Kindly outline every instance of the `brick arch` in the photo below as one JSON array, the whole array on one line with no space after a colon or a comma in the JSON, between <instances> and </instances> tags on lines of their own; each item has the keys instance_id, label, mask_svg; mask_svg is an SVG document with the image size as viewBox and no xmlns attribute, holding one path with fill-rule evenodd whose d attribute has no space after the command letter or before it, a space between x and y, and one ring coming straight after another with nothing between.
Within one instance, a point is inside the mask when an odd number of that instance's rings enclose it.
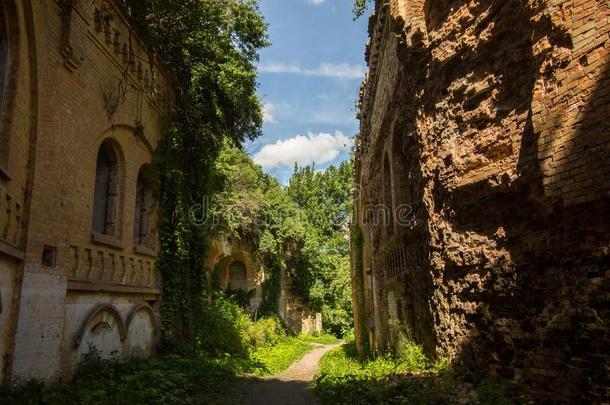
<instances>
[{"instance_id":1,"label":"brick arch","mask_svg":"<svg viewBox=\"0 0 610 405\"><path fill-rule=\"evenodd\" d=\"M127 330L124 322L117 308L111 304L100 304L91 310L84 319L73 339L73 348L79 348L90 325L95 318L102 313L108 313L115 321L119 330L118 330L121 341L125 340ZM94 328L97 325L93 325Z\"/></svg>"},{"instance_id":2,"label":"brick arch","mask_svg":"<svg viewBox=\"0 0 610 405\"><path fill-rule=\"evenodd\" d=\"M230 266L235 262L240 262L244 264L246 271L246 280L251 280L255 281L255 269L253 266L252 258L242 251L238 251L231 252L231 254L218 257L214 267L219 273L221 287L223 288L227 287L230 280Z\"/></svg>"},{"instance_id":3,"label":"brick arch","mask_svg":"<svg viewBox=\"0 0 610 405\"><path fill-rule=\"evenodd\" d=\"M152 307L146 302L137 302L131 310L127 317L126 326L128 331L134 317L138 312L142 310L148 313L155 326L156 330L159 327L157 317Z\"/></svg>"},{"instance_id":4,"label":"brick arch","mask_svg":"<svg viewBox=\"0 0 610 405\"><path fill-rule=\"evenodd\" d=\"M126 332L127 336L124 343L124 347L128 355L138 357L146 356L151 354L160 336L160 326L156 315L152 307L146 302L138 302L133 307L128 315L126 324L127 328ZM150 322L151 330L141 324L142 314L145 314L145 318Z\"/></svg>"}]
</instances>

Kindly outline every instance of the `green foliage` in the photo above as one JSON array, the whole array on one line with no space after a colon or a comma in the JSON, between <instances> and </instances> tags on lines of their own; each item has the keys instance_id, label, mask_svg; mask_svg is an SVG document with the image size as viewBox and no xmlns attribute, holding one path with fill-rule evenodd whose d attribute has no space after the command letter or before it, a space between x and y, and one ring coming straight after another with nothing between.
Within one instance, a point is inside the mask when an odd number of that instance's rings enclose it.
<instances>
[{"instance_id":1,"label":"green foliage","mask_svg":"<svg viewBox=\"0 0 610 405\"><path fill-rule=\"evenodd\" d=\"M284 337L277 345L269 347L261 347L254 351L252 355L253 360L256 365L253 368L253 372L258 375L278 374L286 369L293 363L303 357L311 348L311 344L297 337Z\"/></svg>"},{"instance_id":2,"label":"green foliage","mask_svg":"<svg viewBox=\"0 0 610 405\"><path fill-rule=\"evenodd\" d=\"M297 248L289 267L297 288L308 300L313 311L322 312L325 330L338 336L345 336L353 329L352 308L349 233L349 218L352 210L351 189L353 182L352 166L350 162L343 162L337 167L332 166L322 172L316 171L313 165L302 168L296 167L286 189L287 193L302 210L306 219L304 223L305 241Z\"/></svg>"},{"instance_id":3,"label":"green foliage","mask_svg":"<svg viewBox=\"0 0 610 405\"><path fill-rule=\"evenodd\" d=\"M266 318L262 318L253 323L250 327L248 333L250 341L250 345L254 347L272 347L279 343L286 335L286 334L280 321L274 317L270 317Z\"/></svg>"},{"instance_id":4,"label":"green foliage","mask_svg":"<svg viewBox=\"0 0 610 405\"><path fill-rule=\"evenodd\" d=\"M459 379L446 360L433 362L425 358L420 347L406 340L401 343L401 351L399 356L383 355L370 359L359 359L353 343L347 344L326 354L322 359L319 373L315 381L316 391L322 403L335 404L405 403L417 404L476 403L492 404L496 403L509 404L520 403L515 393L509 389L507 384L497 380L484 380L476 387Z\"/></svg>"},{"instance_id":5,"label":"green foliage","mask_svg":"<svg viewBox=\"0 0 610 405\"><path fill-rule=\"evenodd\" d=\"M487 377L480 381L476 389L480 403L490 405L503 405L518 404L522 402L518 392L506 381L497 378Z\"/></svg>"},{"instance_id":6,"label":"green foliage","mask_svg":"<svg viewBox=\"0 0 610 405\"><path fill-rule=\"evenodd\" d=\"M226 296L222 293L216 293L213 299L203 303L203 322L198 340L200 352L210 355L223 355L227 354L244 357L248 357L256 348L271 347L279 343L287 335L280 321L275 317L263 317L253 322L248 316L242 307L232 298Z\"/></svg>"},{"instance_id":7,"label":"green foliage","mask_svg":"<svg viewBox=\"0 0 610 405\"><path fill-rule=\"evenodd\" d=\"M241 307L232 300L219 294L212 301L202 303L203 309L202 324L199 329L198 344L200 350L213 354L221 354L226 353L234 355L247 356L251 348L250 337L248 333L252 322Z\"/></svg>"},{"instance_id":8,"label":"green foliage","mask_svg":"<svg viewBox=\"0 0 610 405\"><path fill-rule=\"evenodd\" d=\"M266 315L277 313L282 275L286 272L292 277L295 290L306 299L314 312L322 312L326 330L340 337L352 331L352 318L348 223L352 207L350 192L353 178L351 164L345 161L338 167L332 166L322 172L316 172L314 166L296 167L288 186L282 188L276 180L266 174L239 148L226 142L214 166L214 183L220 191L214 197L212 203L213 233L248 242L265 266L265 281L263 285L263 299L260 312Z\"/></svg>"},{"instance_id":9,"label":"green foliage","mask_svg":"<svg viewBox=\"0 0 610 405\"><path fill-rule=\"evenodd\" d=\"M336 336L330 334L324 333L317 334L316 332L312 334L303 334L298 337L302 340L310 343L325 344L331 344L341 342Z\"/></svg>"},{"instance_id":10,"label":"green foliage","mask_svg":"<svg viewBox=\"0 0 610 405\"><path fill-rule=\"evenodd\" d=\"M69 383L48 386L34 380L11 386L0 386L0 401L4 404L48 404L52 405L77 404L168 404L207 403L230 387L236 377L236 373L242 369L242 361L230 358L213 359L204 357L198 357L187 359L174 356L152 358L148 360L134 360L127 362L121 362L117 360L104 360L92 357L82 364L73 380Z\"/></svg>"},{"instance_id":11,"label":"green foliage","mask_svg":"<svg viewBox=\"0 0 610 405\"><path fill-rule=\"evenodd\" d=\"M373 0L354 0L353 11L354 19L356 19L362 16L366 11L369 5Z\"/></svg>"},{"instance_id":12,"label":"green foliage","mask_svg":"<svg viewBox=\"0 0 610 405\"><path fill-rule=\"evenodd\" d=\"M238 143L246 139L253 139L260 135L262 122L261 106L256 94L257 82L255 64L258 59L258 50L268 45L266 27L255 0L188 0L179 2L164 0L122 0L151 54L159 57L168 69L174 97L174 105L168 116L167 128L157 148L154 163L159 180L159 228L160 246L157 263L163 279L162 326L165 338L172 341L174 346L194 350L197 328L203 324L201 301L206 287L203 270L205 254L205 229L201 226L206 213L205 196L210 191L212 166L225 137Z\"/></svg>"},{"instance_id":13,"label":"green foliage","mask_svg":"<svg viewBox=\"0 0 610 405\"><path fill-rule=\"evenodd\" d=\"M429 369L432 365L424 353L422 348L401 334L399 337L396 347L396 359L400 362L401 368L407 371L416 371Z\"/></svg>"}]
</instances>

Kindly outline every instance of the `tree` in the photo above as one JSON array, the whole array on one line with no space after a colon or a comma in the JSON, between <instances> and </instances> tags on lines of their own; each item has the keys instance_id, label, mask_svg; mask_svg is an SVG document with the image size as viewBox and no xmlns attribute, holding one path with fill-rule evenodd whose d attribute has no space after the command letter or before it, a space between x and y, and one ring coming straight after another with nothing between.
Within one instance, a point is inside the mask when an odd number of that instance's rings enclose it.
<instances>
[{"instance_id":1,"label":"tree","mask_svg":"<svg viewBox=\"0 0 610 405\"><path fill-rule=\"evenodd\" d=\"M162 326L165 337L186 348L193 348L201 321L201 300L205 287L203 268L207 230L189 216L195 207L206 210L202 203L209 191L212 167L225 138L238 143L246 139L253 139L260 135L262 122L261 104L256 94L257 82L255 63L258 59L258 50L268 45L266 24L255 0L122 0L136 27L147 46L152 60L158 57L167 68L175 96L174 105L168 117L167 129L158 146L155 156L155 166L159 181L159 226L160 248L157 263L163 278Z\"/></svg>"}]
</instances>

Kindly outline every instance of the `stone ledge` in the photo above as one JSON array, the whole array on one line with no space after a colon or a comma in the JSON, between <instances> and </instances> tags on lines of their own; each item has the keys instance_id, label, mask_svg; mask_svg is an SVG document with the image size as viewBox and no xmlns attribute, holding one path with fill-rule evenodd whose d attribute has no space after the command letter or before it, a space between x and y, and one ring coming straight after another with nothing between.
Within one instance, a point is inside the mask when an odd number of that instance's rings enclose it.
<instances>
[{"instance_id":1,"label":"stone ledge","mask_svg":"<svg viewBox=\"0 0 610 405\"><path fill-rule=\"evenodd\" d=\"M15 246L8 242L0 240L0 254L3 254L19 261L23 261L25 257L25 251L20 248Z\"/></svg>"},{"instance_id":2,"label":"stone ledge","mask_svg":"<svg viewBox=\"0 0 610 405\"><path fill-rule=\"evenodd\" d=\"M152 257L152 258L156 258L157 257L157 253L155 250L143 245L136 244L134 247L134 252L140 254Z\"/></svg>"},{"instance_id":3,"label":"stone ledge","mask_svg":"<svg viewBox=\"0 0 610 405\"><path fill-rule=\"evenodd\" d=\"M118 249L122 249L123 245L122 241L110 235L101 234L99 233L93 232L91 238L92 242L112 247Z\"/></svg>"},{"instance_id":4,"label":"stone ledge","mask_svg":"<svg viewBox=\"0 0 610 405\"><path fill-rule=\"evenodd\" d=\"M78 291L103 292L129 293L134 294L143 294L156 296L160 295L161 291L160 288L156 287L125 285L117 284L106 282L94 282L77 279L68 279L67 286L67 290Z\"/></svg>"}]
</instances>

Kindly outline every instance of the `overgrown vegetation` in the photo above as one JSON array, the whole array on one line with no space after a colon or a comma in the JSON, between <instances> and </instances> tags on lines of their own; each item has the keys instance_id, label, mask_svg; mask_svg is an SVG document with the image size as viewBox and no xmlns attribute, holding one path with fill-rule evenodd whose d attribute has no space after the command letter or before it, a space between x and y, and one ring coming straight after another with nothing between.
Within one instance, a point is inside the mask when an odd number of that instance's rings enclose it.
<instances>
[{"instance_id":1,"label":"overgrown vegetation","mask_svg":"<svg viewBox=\"0 0 610 405\"><path fill-rule=\"evenodd\" d=\"M162 354L151 359L123 361L118 359L102 360L94 351L85 359L71 382L49 386L34 380L10 386L0 386L0 404L121 404L125 403L140 404L168 404L213 403L220 397L227 396L239 374L267 375L280 373L310 350L312 342L329 341L330 336L287 336L279 321L273 318L265 318L252 322L237 304L225 297L220 296L203 309L206 320L215 324L207 324L209 335L208 340L200 342L202 351L188 358L172 354ZM205 311L217 311L218 316L207 316Z\"/></svg>"},{"instance_id":2,"label":"overgrown vegetation","mask_svg":"<svg viewBox=\"0 0 610 405\"><path fill-rule=\"evenodd\" d=\"M117 360L103 360L93 357L84 362L71 383L48 386L40 382L32 381L12 386L0 386L0 402L4 404L48 404L52 405L81 404L153 404L206 403L216 395L228 389L236 378L236 374L243 366L243 360L229 357L215 359L203 357L188 359L175 356L167 356L143 360L135 360L124 362Z\"/></svg>"},{"instance_id":3,"label":"overgrown vegetation","mask_svg":"<svg viewBox=\"0 0 610 405\"><path fill-rule=\"evenodd\" d=\"M323 404L366 404L379 403L434 404L461 403L498 404L517 404L521 402L516 392L504 381L488 378L475 385L463 381L446 360L433 362L427 359L420 347L410 342L404 342L400 355L394 356L387 354L365 359L358 357L354 344L350 343L328 353L322 358L320 371L315 381L316 391Z\"/></svg>"},{"instance_id":4,"label":"overgrown vegetation","mask_svg":"<svg viewBox=\"0 0 610 405\"><path fill-rule=\"evenodd\" d=\"M198 337L202 336L203 314L201 302L206 286L203 269L206 250L206 228L202 226L207 212L206 196L210 192L211 170L225 138L237 143L260 136L262 122L261 105L256 93L257 83L255 63L258 59L258 51L267 45L267 26L259 10L257 0L187 0L178 2L162 0L122 0L136 28L152 55L157 55L168 68L174 98L173 109L167 114L166 131L157 147L154 162L159 181L159 227L160 246L157 263L163 279L163 297L161 309L163 336L176 349L191 352L195 350Z\"/></svg>"},{"instance_id":5,"label":"overgrown vegetation","mask_svg":"<svg viewBox=\"0 0 610 405\"><path fill-rule=\"evenodd\" d=\"M332 166L323 171L317 171L313 165L302 168L296 167L287 187L287 193L303 211L305 218L304 225L306 237L298 247L298 254L293 256L289 268L296 282L296 287L308 300L313 311L322 313L325 330L337 336L345 336L351 333L353 327L352 304L352 293L350 277L350 249L349 220L352 209L351 191L353 183L352 165L348 160L336 167Z\"/></svg>"},{"instance_id":6,"label":"overgrown vegetation","mask_svg":"<svg viewBox=\"0 0 610 405\"><path fill-rule=\"evenodd\" d=\"M352 321L348 223L351 206L350 190L352 183L351 164L346 162L337 167L332 166L322 172L315 171L314 166L296 167L288 185L283 187L273 178L265 173L239 148L227 143L218 157L214 171L215 185L220 192L214 195L211 216L213 220L212 229L214 234L248 243L265 268L265 283L263 287L263 303L260 313L268 315L277 313L282 273L292 278L296 293L304 297L313 312L322 312L325 330L337 336L343 336L352 329Z\"/></svg>"}]
</instances>

